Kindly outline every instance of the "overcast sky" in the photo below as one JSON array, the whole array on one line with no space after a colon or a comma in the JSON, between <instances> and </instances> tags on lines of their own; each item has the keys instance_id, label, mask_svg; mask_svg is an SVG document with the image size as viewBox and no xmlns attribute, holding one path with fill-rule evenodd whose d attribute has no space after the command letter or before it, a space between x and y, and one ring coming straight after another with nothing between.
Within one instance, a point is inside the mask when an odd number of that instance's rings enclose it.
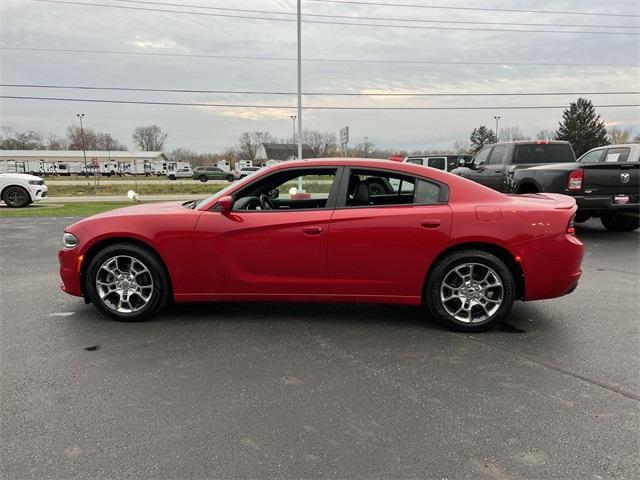
<instances>
[{"instance_id":1,"label":"overcast sky","mask_svg":"<svg viewBox=\"0 0 640 480\"><path fill-rule=\"evenodd\" d=\"M509 62L608 64L640 64L640 29L619 28L625 26L640 27L640 4L634 0L500 0L375 0L384 3L506 8L636 15L627 17L566 14L489 12L338 4L303 0L303 13L470 22L607 25L611 28L576 28L572 30L625 32L637 35L600 35L569 33L537 33L391 28L303 23L303 58L498 62L502 65L454 65L326 62L304 62L303 90L307 92L447 92L636 92L640 90L640 68L617 66L521 66ZM30 0L4 0L0 1L1 47L16 47L214 55L283 57L296 58L296 23L47 3ZM174 89L245 90L296 92L296 62L278 61L0 50L2 83L104 86ZM131 132L138 125L158 124L169 133L169 148L186 147L200 152L217 151L234 145L243 130L268 131L278 137L291 137L291 110L48 102L1 99L1 124L19 130L32 129L62 133L79 112L86 113L86 125L109 133L132 148ZM501 126L518 126L529 136L542 129L556 129L562 110L493 110L450 111L304 111L304 128L335 132L345 125L351 126L351 144L360 143L365 135L378 147L401 149L444 148L467 137L473 128L483 124L494 128L494 115L501 115ZM85 91L11 88L3 87L1 95L19 95L203 103L297 105L295 96ZM576 96L532 97L458 97L402 98L368 97L305 97L304 105L367 106L456 106L565 105ZM189 8L129 3L113 0L75 0L79 2L238 15L243 13L198 9L194 5L295 12L294 0L154 0L193 6ZM640 108L598 108L608 126L630 127L640 133ZM418 26L560 30L560 27L463 24L413 22ZM595 104L640 104L639 95L589 95Z\"/></svg>"}]
</instances>

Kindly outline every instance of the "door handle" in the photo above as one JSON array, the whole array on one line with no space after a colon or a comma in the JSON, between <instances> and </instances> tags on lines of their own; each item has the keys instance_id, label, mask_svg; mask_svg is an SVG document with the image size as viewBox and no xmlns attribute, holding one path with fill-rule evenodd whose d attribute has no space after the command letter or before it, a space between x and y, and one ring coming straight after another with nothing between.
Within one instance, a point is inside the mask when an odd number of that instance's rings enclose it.
<instances>
[{"instance_id":1,"label":"door handle","mask_svg":"<svg viewBox=\"0 0 640 480\"><path fill-rule=\"evenodd\" d=\"M308 227L303 227L303 232L307 235L317 235L321 234L323 230L322 227L316 226L312 226Z\"/></svg>"},{"instance_id":2,"label":"door handle","mask_svg":"<svg viewBox=\"0 0 640 480\"><path fill-rule=\"evenodd\" d=\"M436 219L432 220L424 220L420 223L423 228L436 228L440 226L441 225L441 221Z\"/></svg>"}]
</instances>

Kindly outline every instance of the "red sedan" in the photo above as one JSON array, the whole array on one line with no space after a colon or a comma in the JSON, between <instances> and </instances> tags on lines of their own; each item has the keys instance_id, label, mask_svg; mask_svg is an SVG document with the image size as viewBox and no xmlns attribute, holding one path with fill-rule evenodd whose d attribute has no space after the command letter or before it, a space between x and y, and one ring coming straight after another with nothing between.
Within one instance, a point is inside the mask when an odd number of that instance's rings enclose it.
<instances>
[{"instance_id":1,"label":"red sedan","mask_svg":"<svg viewBox=\"0 0 640 480\"><path fill-rule=\"evenodd\" d=\"M461 331L487 330L504 319L517 299L526 301L559 297L575 290L581 273L583 245L574 235L575 200L556 194L505 195L460 177L419 165L381 160L331 159L289 162L267 168L201 201L145 204L107 212L77 222L66 229L59 256L63 290L93 303L101 312L119 320L134 321L150 318L169 302L220 301L322 301L426 305L432 316Z\"/></svg>"}]
</instances>

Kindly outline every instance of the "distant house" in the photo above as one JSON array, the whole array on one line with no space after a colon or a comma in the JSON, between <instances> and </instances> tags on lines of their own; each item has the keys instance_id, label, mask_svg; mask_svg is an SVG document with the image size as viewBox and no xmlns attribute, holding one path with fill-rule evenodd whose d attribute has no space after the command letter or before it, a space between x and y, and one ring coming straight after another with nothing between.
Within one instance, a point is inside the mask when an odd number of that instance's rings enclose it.
<instances>
[{"instance_id":1,"label":"distant house","mask_svg":"<svg viewBox=\"0 0 640 480\"><path fill-rule=\"evenodd\" d=\"M298 148L297 144L271 143L262 143L258 148L256 155L256 160L267 161L271 160L280 161L292 160L297 157ZM312 148L307 145L303 146L302 158L314 158L314 154Z\"/></svg>"}]
</instances>

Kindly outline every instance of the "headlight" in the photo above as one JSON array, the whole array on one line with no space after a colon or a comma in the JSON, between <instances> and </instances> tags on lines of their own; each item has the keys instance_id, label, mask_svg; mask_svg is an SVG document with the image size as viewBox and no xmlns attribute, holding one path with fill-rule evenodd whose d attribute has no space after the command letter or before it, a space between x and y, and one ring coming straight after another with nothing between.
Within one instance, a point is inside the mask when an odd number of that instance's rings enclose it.
<instances>
[{"instance_id":1,"label":"headlight","mask_svg":"<svg viewBox=\"0 0 640 480\"><path fill-rule=\"evenodd\" d=\"M38 185L39 183L39 181L37 180L30 180L27 182L31 185Z\"/></svg>"},{"instance_id":2,"label":"headlight","mask_svg":"<svg viewBox=\"0 0 640 480\"><path fill-rule=\"evenodd\" d=\"M66 232L65 232L63 236L63 244L65 248L72 248L76 247L79 243L79 241L77 237L70 233Z\"/></svg>"}]
</instances>

